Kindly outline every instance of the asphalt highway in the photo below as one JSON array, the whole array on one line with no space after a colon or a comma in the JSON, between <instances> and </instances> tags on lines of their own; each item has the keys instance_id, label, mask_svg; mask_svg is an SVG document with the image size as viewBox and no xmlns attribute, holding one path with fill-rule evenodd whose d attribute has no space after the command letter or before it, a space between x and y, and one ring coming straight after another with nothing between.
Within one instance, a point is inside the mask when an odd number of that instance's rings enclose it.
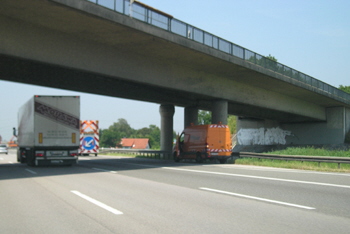
<instances>
[{"instance_id":1,"label":"asphalt highway","mask_svg":"<svg viewBox=\"0 0 350 234\"><path fill-rule=\"evenodd\" d=\"M198 164L193 161L177 163L171 161L107 156L87 156L79 158L79 164L71 167L29 167L16 161L15 151L11 151L8 155L0 154L0 233L214 233L350 233L350 174L316 172L225 164L208 163Z\"/></svg>"}]
</instances>

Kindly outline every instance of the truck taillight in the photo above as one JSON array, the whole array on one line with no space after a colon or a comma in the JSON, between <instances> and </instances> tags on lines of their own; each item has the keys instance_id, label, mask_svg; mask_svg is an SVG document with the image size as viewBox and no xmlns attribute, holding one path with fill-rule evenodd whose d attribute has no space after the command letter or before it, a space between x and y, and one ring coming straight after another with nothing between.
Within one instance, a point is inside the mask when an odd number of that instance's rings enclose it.
<instances>
[{"instance_id":1,"label":"truck taillight","mask_svg":"<svg viewBox=\"0 0 350 234\"><path fill-rule=\"evenodd\" d=\"M76 153L70 153L70 157L71 155L73 157L79 155Z\"/></svg>"},{"instance_id":2,"label":"truck taillight","mask_svg":"<svg viewBox=\"0 0 350 234\"><path fill-rule=\"evenodd\" d=\"M42 153L36 153L35 156L38 157L43 157L45 155Z\"/></svg>"}]
</instances>

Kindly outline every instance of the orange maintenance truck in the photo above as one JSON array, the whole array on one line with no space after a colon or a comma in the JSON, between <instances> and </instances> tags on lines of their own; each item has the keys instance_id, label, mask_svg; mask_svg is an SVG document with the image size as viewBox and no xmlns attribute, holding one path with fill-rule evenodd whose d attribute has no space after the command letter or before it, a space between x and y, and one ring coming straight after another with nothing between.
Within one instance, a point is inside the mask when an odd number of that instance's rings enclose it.
<instances>
[{"instance_id":1,"label":"orange maintenance truck","mask_svg":"<svg viewBox=\"0 0 350 234\"><path fill-rule=\"evenodd\" d=\"M193 125L185 129L177 139L173 154L174 160L175 162L179 162L182 159L195 159L199 163L207 159L218 159L221 164L226 163L227 159L231 157L232 151L232 144L229 127L227 125L219 124L212 124L208 125Z\"/></svg>"}]
</instances>

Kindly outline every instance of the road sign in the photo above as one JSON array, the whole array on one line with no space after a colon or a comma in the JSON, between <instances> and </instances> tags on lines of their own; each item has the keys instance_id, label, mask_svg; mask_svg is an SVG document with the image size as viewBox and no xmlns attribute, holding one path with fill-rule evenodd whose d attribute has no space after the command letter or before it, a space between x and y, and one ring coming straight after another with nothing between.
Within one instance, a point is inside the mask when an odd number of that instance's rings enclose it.
<instances>
[{"instance_id":1,"label":"road sign","mask_svg":"<svg viewBox=\"0 0 350 234\"><path fill-rule=\"evenodd\" d=\"M91 150L95 148L96 143L94 138L90 136L88 136L84 138L83 143L82 145L84 149L89 150Z\"/></svg>"}]
</instances>

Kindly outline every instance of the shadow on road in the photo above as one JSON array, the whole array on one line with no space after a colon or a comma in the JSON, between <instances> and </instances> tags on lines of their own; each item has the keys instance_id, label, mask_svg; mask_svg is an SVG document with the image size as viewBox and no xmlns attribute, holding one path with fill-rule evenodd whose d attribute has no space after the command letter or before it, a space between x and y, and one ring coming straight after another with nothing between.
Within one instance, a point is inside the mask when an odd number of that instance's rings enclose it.
<instances>
[{"instance_id":1,"label":"shadow on road","mask_svg":"<svg viewBox=\"0 0 350 234\"><path fill-rule=\"evenodd\" d=\"M135 170L147 170L155 168L170 167L184 167L189 166L217 164L217 162L206 162L199 164L192 160L187 160L176 164L173 160L165 160L146 158L115 156L81 156L77 165L69 166L48 166L30 167L25 164L15 163L7 163L7 158L11 157L6 155L7 156L0 156L4 159L0 163L0 181L3 180L20 179L38 177L54 176L86 174L87 173L98 173L112 171L116 172L120 171ZM11 158L13 162L13 156Z\"/></svg>"}]
</instances>

